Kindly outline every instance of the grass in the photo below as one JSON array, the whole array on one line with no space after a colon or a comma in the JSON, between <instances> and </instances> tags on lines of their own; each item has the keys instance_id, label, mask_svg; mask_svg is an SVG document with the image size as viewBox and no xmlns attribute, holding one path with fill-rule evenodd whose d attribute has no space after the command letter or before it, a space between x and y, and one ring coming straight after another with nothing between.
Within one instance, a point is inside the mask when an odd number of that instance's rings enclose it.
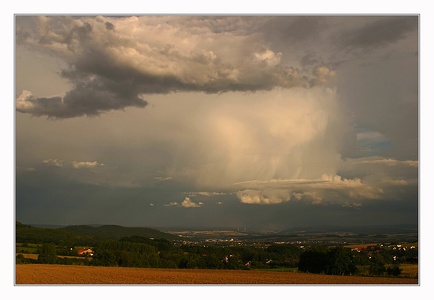
<instances>
[{"instance_id":1,"label":"grass","mask_svg":"<svg viewBox=\"0 0 434 300\"><path fill-rule=\"evenodd\" d=\"M417 278L418 278L418 264L401 264L400 267L402 269L400 277Z\"/></svg>"},{"instance_id":2,"label":"grass","mask_svg":"<svg viewBox=\"0 0 434 300\"><path fill-rule=\"evenodd\" d=\"M38 255L40 254L33 254L23 253L19 253L22 254L24 258L32 259L36 260L38 259Z\"/></svg>"},{"instance_id":3,"label":"grass","mask_svg":"<svg viewBox=\"0 0 434 300\"><path fill-rule=\"evenodd\" d=\"M17 243L16 246L16 252L19 253L26 253L33 254L37 253L38 248L38 244L29 244Z\"/></svg>"},{"instance_id":4,"label":"grass","mask_svg":"<svg viewBox=\"0 0 434 300\"><path fill-rule=\"evenodd\" d=\"M418 265L416 264L400 264L399 267L401 270L400 278L418 278ZM358 274L362 276L371 276L369 273L369 266L357 266L358 270ZM384 266L386 267L386 268L394 266L392 264L388 264Z\"/></svg>"}]
</instances>

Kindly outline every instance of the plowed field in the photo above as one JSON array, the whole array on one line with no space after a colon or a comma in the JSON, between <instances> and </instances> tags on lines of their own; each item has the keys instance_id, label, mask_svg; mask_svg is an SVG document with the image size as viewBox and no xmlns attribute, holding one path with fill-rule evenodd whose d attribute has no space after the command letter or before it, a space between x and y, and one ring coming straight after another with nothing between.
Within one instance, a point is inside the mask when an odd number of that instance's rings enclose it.
<instances>
[{"instance_id":1,"label":"plowed field","mask_svg":"<svg viewBox=\"0 0 434 300\"><path fill-rule=\"evenodd\" d=\"M136 268L104 267L74 266L32 264L18 264L16 267L16 284L133 284L244 284L343 284L418 284L418 279L402 278L363 277L357 276L339 276L308 274L292 272L279 272L248 270L200 270L178 269L158 269Z\"/></svg>"}]
</instances>

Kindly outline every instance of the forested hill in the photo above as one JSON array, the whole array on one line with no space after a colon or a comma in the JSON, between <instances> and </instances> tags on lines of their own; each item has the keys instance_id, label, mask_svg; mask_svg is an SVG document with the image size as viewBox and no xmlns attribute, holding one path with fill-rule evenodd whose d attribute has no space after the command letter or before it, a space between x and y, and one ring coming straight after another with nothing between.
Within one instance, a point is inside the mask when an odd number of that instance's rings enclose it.
<instances>
[{"instance_id":1,"label":"forested hill","mask_svg":"<svg viewBox=\"0 0 434 300\"><path fill-rule=\"evenodd\" d=\"M16 243L43 243L66 244L88 244L93 240L93 236L82 235L72 232L60 229L46 228L35 227L17 222L16 223Z\"/></svg>"},{"instance_id":2,"label":"forested hill","mask_svg":"<svg viewBox=\"0 0 434 300\"><path fill-rule=\"evenodd\" d=\"M178 236L167 233L162 232L158 230L148 228L140 227L125 227L117 225L87 226L89 225L77 225L73 226L69 226L65 227L59 229L79 234L103 238L107 238L118 239L125 237L136 236L147 237L145 238L165 239L171 241L175 240L180 238Z\"/></svg>"},{"instance_id":3,"label":"forested hill","mask_svg":"<svg viewBox=\"0 0 434 300\"><path fill-rule=\"evenodd\" d=\"M59 228L44 228L36 227L16 222L16 242L27 243L53 243L57 244L62 243L71 243L88 244L100 240L109 239L113 239L117 240L123 237L138 236L147 238L164 239L171 241L179 239L176 235L165 233L154 229L137 227L124 227L116 225L106 225L94 227L95 226L82 225L70 226Z\"/></svg>"}]
</instances>

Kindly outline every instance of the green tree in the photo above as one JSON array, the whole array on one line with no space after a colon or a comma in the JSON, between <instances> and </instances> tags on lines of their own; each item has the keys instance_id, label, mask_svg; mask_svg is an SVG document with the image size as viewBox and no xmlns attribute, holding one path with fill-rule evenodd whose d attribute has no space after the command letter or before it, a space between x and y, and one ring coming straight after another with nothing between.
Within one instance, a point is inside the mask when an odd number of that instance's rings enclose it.
<instances>
[{"instance_id":1,"label":"green tree","mask_svg":"<svg viewBox=\"0 0 434 300\"><path fill-rule=\"evenodd\" d=\"M57 261L57 255L55 246L51 243L47 244L43 244L39 252L38 258L38 262L44 264L55 264Z\"/></svg>"},{"instance_id":2,"label":"green tree","mask_svg":"<svg viewBox=\"0 0 434 300\"><path fill-rule=\"evenodd\" d=\"M92 265L103 266L118 266L118 263L114 251L103 249L95 249L95 253L91 262Z\"/></svg>"},{"instance_id":3,"label":"green tree","mask_svg":"<svg viewBox=\"0 0 434 300\"><path fill-rule=\"evenodd\" d=\"M354 261L356 265L364 266L369 264L370 263L369 258L366 252L360 252L354 251L352 252L353 256L353 261Z\"/></svg>"},{"instance_id":4,"label":"green tree","mask_svg":"<svg viewBox=\"0 0 434 300\"><path fill-rule=\"evenodd\" d=\"M300 255L300 259L298 265L299 271L313 273L323 273L333 275L349 275L357 273L357 266L353 260L353 256L350 249L342 247L337 247L330 250L319 249L313 250L308 250Z\"/></svg>"},{"instance_id":5,"label":"green tree","mask_svg":"<svg viewBox=\"0 0 434 300\"><path fill-rule=\"evenodd\" d=\"M28 260L22 255L24 254L18 254L16 257L16 263L19 264L24 264L28 263Z\"/></svg>"},{"instance_id":6,"label":"green tree","mask_svg":"<svg viewBox=\"0 0 434 300\"><path fill-rule=\"evenodd\" d=\"M353 260L353 256L350 249L342 247L337 247L330 251L327 255L327 259L326 274L337 275L349 275L357 273L357 267Z\"/></svg>"},{"instance_id":7,"label":"green tree","mask_svg":"<svg viewBox=\"0 0 434 300\"><path fill-rule=\"evenodd\" d=\"M370 259L369 273L370 275L379 276L383 276L386 271L385 262L383 256L379 254L373 254Z\"/></svg>"},{"instance_id":8,"label":"green tree","mask_svg":"<svg viewBox=\"0 0 434 300\"><path fill-rule=\"evenodd\" d=\"M391 276L399 276L401 274L401 270L398 265L393 265L393 267L388 267L386 270L388 275Z\"/></svg>"},{"instance_id":9,"label":"green tree","mask_svg":"<svg viewBox=\"0 0 434 300\"><path fill-rule=\"evenodd\" d=\"M299 271L303 272L314 273L324 273L326 269L327 261L327 253L325 252L314 250L307 250L307 251L301 254L298 266Z\"/></svg>"}]
</instances>

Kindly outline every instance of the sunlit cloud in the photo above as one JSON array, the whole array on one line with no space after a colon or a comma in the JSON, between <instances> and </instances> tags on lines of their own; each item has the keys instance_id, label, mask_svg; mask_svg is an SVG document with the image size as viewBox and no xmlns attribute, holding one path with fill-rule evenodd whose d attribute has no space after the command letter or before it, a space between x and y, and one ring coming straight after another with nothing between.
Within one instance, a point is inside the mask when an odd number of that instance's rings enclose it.
<instances>
[{"instance_id":1,"label":"sunlit cloud","mask_svg":"<svg viewBox=\"0 0 434 300\"><path fill-rule=\"evenodd\" d=\"M201 202L196 203L192 201L191 200L189 197L184 197L186 198L182 201L181 206L188 208L191 208L200 207L204 204Z\"/></svg>"},{"instance_id":2,"label":"sunlit cloud","mask_svg":"<svg viewBox=\"0 0 434 300\"><path fill-rule=\"evenodd\" d=\"M245 187L249 187L248 189L240 190L237 195L241 202L251 204L277 204L293 200L300 201L301 199L314 204L325 203L333 203L343 201L348 198L363 199L377 199L382 195L383 191L380 187L374 186L364 183L358 178L350 179L346 179L336 175L332 176L328 175L323 175L322 177L315 180L298 179L259 181L253 181L235 184L236 186Z\"/></svg>"},{"instance_id":3,"label":"sunlit cloud","mask_svg":"<svg viewBox=\"0 0 434 300\"><path fill-rule=\"evenodd\" d=\"M63 167L65 164L66 163L62 160L56 159L56 158L54 159L49 159L43 160L43 163L53 166L58 167Z\"/></svg>"},{"instance_id":4,"label":"sunlit cloud","mask_svg":"<svg viewBox=\"0 0 434 300\"><path fill-rule=\"evenodd\" d=\"M87 169L92 169L97 167L104 166L104 164L100 163L99 163L96 161L91 162L89 161L73 161L72 163L72 167L78 169L84 168Z\"/></svg>"},{"instance_id":5,"label":"sunlit cloud","mask_svg":"<svg viewBox=\"0 0 434 300\"><path fill-rule=\"evenodd\" d=\"M226 195L229 193L223 192L212 192L203 191L199 192L191 192L185 193L189 195L189 197L204 196L204 197L221 196Z\"/></svg>"},{"instance_id":6,"label":"sunlit cloud","mask_svg":"<svg viewBox=\"0 0 434 300\"><path fill-rule=\"evenodd\" d=\"M383 165L389 167L395 167L399 166L406 167L417 168L418 166L418 161L410 160L398 160L390 158L380 157L372 157L368 158L354 159L348 162L349 164L360 165L364 164L377 165Z\"/></svg>"}]
</instances>

